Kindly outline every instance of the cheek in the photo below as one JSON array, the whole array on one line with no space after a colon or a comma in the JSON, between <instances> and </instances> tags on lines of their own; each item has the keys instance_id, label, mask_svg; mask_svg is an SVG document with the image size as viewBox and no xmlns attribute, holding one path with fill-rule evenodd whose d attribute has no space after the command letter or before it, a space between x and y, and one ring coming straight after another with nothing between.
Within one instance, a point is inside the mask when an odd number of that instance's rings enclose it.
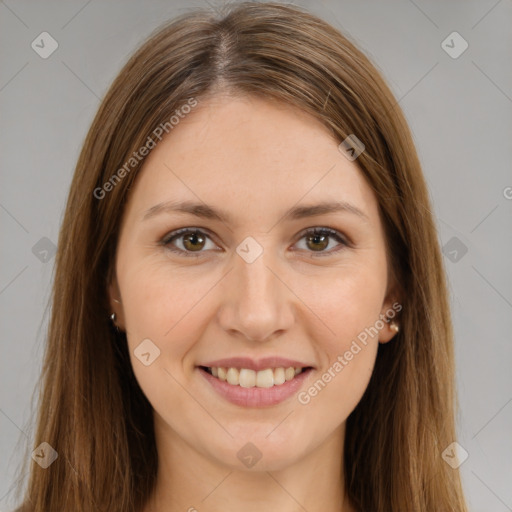
<instances>
[{"instance_id":1,"label":"cheek","mask_svg":"<svg viewBox=\"0 0 512 512\"><path fill-rule=\"evenodd\" d=\"M372 330L375 323L371 310L359 311L353 316L348 312L338 313L338 320L330 324L337 334L329 340L319 340L318 345L322 347L323 354L321 366L308 386L297 395L298 402L306 407L308 417L327 418L326 413L330 420L321 428L340 424L345 421L360 401L369 383L375 363L378 347L378 335L377 331Z\"/></svg>"},{"instance_id":2,"label":"cheek","mask_svg":"<svg viewBox=\"0 0 512 512\"><path fill-rule=\"evenodd\" d=\"M324 347L332 359L349 348L352 341L360 335L364 340L364 334L369 328L372 335L368 335L368 341L377 340L378 336L372 328L379 319L387 285L386 278L386 268L377 261L362 265L353 265L347 266L331 274L328 279L323 280L322 286L315 286L313 290L309 288L307 304L313 311L317 313L327 327L329 335L325 338ZM314 339L314 333L310 333Z\"/></svg>"},{"instance_id":3,"label":"cheek","mask_svg":"<svg viewBox=\"0 0 512 512\"><path fill-rule=\"evenodd\" d=\"M319 356L322 366L313 385L299 398L299 402L305 405L309 403L318 408L329 407L342 422L355 407L361 398L369 382L375 362L378 346L378 335L384 324L379 317L386 289L386 269L378 261L375 265L346 267L321 287L315 287L315 292L309 295L311 301L307 303L329 329L322 329L322 334L309 332L311 339L315 340L320 352Z\"/></svg>"},{"instance_id":4,"label":"cheek","mask_svg":"<svg viewBox=\"0 0 512 512\"><path fill-rule=\"evenodd\" d=\"M186 358L210 320L205 308L208 303L208 291L218 282L218 277L205 272L196 275L189 269L181 270L168 267L160 261L156 262L146 261L139 265L125 266L126 271L118 273L119 282L122 283L123 310L130 354L135 374L142 388L149 391L158 386L162 379L167 380L171 378L166 371L182 380L184 364ZM146 367L148 356L142 362L138 356L150 352L149 360L155 361Z\"/></svg>"},{"instance_id":5,"label":"cheek","mask_svg":"<svg viewBox=\"0 0 512 512\"><path fill-rule=\"evenodd\" d=\"M161 265L150 264L133 267L124 275L119 274L119 280L124 285L121 291L123 299L124 313L131 364L138 383L155 410L163 414L167 411L177 410L184 411L190 406L188 395L184 393L180 383L187 381L188 375L184 375L184 368L193 364L187 358L209 320L205 308L207 291L217 282L212 276L191 278L190 273L186 274L173 269L172 275ZM167 418L172 424L173 418Z\"/></svg>"},{"instance_id":6,"label":"cheek","mask_svg":"<svg viewBox=\"0 0 512 512\"><path fill-rule=\"evenodd\" d=\"M166 268L162 263L143 262L135 268L130 269L124 277L123 287L121 291L123 298L126 327L133 337L153 337L165 345L167 339L176 337L175 333L181 329L185 324L190 328L190 317L198 321L197 307L207 294L209 289L215 284L215 277L204 272L196 275L189 269Z\"/></svg>"}]
</instances>

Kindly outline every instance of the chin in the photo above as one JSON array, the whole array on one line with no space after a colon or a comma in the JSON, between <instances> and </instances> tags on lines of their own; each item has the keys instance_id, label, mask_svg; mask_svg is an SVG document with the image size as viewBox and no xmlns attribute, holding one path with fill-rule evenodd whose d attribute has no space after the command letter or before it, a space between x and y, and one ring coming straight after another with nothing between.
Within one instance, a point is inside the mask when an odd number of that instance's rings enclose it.
<instances>
[{"instance_id":1,"label":"chin","mask_svg":"<svg viewBox=\"0 0 512 512\"><path fill-rule=\"evenodd\" d=\"M284 430L280 435L272 439L274 433L267 437L271 429L266 428L264 432L257 434L252 427L251 433L234 435L233 439L226 435L226 439L212 450L211 446L207 449L218 462L236 471L277 471L285 469L299 460L306 455L297 451L298 445L302 448L308 444L303 442L299 444ZM295 433L300 439L304 440L304 436Z\"/></svg>"}]
</instances>

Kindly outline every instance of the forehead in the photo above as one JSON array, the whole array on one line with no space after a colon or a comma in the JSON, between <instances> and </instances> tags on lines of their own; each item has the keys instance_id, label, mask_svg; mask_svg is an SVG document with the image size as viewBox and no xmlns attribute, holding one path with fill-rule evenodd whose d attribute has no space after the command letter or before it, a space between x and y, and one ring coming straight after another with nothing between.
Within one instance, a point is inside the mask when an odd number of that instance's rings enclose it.
<instances>
[{"instance_id":1,"label":"forehead","mask_svg":"<svg viewBox=\"0 0 512 512\"><path fill-rule=\"evenodd\" d=\"M378 215L376 200L356 163L348 160L338 150L338 144L327 127L314 117L294 107L253 97L235 97L224 95L204 100L160 141L147 158L134 187L132 198L137 212L163 201L183 199L201 201L235 213L239 219L243 215L264 217L263 213L289 208L298 203L311 203L330 200L350 202L372 216Z\"/></svg>"}]
</instances>

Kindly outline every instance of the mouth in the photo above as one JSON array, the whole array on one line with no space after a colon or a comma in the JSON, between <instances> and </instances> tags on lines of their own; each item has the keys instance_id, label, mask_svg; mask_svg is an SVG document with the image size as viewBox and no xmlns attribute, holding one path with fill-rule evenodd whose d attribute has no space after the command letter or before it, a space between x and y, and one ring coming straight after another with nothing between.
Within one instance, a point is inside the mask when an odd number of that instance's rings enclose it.
<instances>
[{"instance_id":1,"label":"mouth","mask_svg":"<svg viewBox=\"0 0 512 512\"><path fill-rule=\"evenodd\" d=\"M272 367L255 370L249 368L220 366L197 366L196 369L203 378L207 386L207 393L214 392L213 397L219 397L237 406L262 408L263 407L275 406L287 400L300 391L314 371L314 367L309 366L301 367L288 366L284 367Z\"/></svg>"},{"instance_id":2,"label":"mouth","mask_svg":"<svg viewBox=\"0 0 512 512\"><path fill-rule=\"evenodd\" d=\"M294 366L284 367L268 368L257 371L247 368L225 367L216 367L198 366L199 369L220 381L224 382L232 386L236 386L249 389L252 388L270 388L283 385L287 382L294 380L297 376L310 371L313 367L292 367Z\"/></svg>"}]
</instances>

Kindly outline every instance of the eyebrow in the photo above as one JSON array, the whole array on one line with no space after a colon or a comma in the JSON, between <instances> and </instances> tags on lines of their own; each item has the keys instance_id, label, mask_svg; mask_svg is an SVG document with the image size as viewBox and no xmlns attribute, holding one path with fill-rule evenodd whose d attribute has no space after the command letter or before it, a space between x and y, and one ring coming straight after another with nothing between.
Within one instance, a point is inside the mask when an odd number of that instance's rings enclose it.
<instances>
[{"instance_id":1,"label":"eyebrow","mask_svg":"<svg viewBox=\"0 0 512 512\"><path fill-rule=\"evenodd\" d=\"M225 211L210 206L204 203L199 203L191 201L167 201L159 203L145 211L142 218L142 222L146 220L162 213L187 213L202 218L219 221L225 223L233 223L232 216ZM350 213L355 215L368 222L369 218L365 213L355 206L345 201L331 201L312 205L300 206L296 206L287 211L282 218L289 220L296 220L333 213Z\"/></svg>"}]
</instances>

